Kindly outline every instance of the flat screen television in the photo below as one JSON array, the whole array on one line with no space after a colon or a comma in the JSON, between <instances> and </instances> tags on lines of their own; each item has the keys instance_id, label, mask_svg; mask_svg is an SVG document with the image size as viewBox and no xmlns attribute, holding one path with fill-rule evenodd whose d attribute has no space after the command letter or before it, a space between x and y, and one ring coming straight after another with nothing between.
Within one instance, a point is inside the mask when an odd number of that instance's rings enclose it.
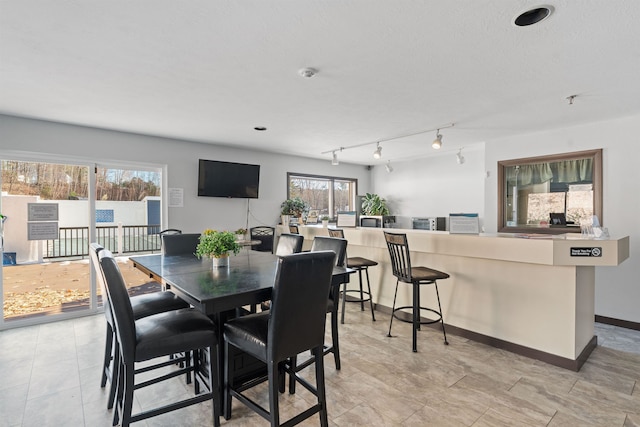
<instances>
[{"instance_id":1,"label":"flat screen television","mask_svg":"<svg viewBox=\"0 0 640 427\"><path fill-rule=\"evenodd\" d=\"M198 196L235 198L258 198L260 170L260 165L256 165L199 159L198 186Z\"/></svg>"}]
</instances>

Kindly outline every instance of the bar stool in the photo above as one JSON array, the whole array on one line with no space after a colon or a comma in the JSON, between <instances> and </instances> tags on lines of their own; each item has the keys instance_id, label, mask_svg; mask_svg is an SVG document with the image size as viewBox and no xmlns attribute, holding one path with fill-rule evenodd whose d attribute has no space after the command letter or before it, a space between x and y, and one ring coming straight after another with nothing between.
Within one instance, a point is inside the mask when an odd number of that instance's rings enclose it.
<instances>
[{"instance_id":1,"label":"bar stool","mask_svg":"<svg viewBox=\"0 0 640 427\"><path fill-rule=\"evenodd\" d=\"M342 304L341 323L344 324L345 302L359 302L361 306L361 311L364 311L364 302L369 301L372 315L372 320L375 321L375 317L370 286L370 281L368 273L368 267L379 265L376 261L360 257L347 257L347 267L358 271L359 279L359 289L347 289L347 285L345 282L342 293ZM332 237L344 238L344 233L342 229L328 229L329 236ZM365 271L367 282L367 287L368 291L363 290L362 272ZM347 300L347 293L359 292L359 298L353 297ZM366 299L364 296L365 294L369 296Z\"/></svg>"},{"instance_id":2,"label":"bar stool","mask_svg":"<svg viewBox=\"0 0 640 427\"><path fill-rule=\"evenodd\" d=\"M441 322L445 345L448 345L437 284L437 280L450 278L449 274L436 270L421 266L415 267L411 265L409 248L406 234L400 234L384 232L385 237L391 260L392 271L397 280L388 335L391 338L391 329L393 318L395 317L402 321L408 322L413 324L413 352L417 352L417 330L419 330L421 324L431 324ZM438 310L433 309L420 306L420 286L434 284L438 303ZM398 287L399 282L410 283L413 288L413 302L412 306L395 307ZM396 311L412 308L412 320L408 321L396 316ZM421 310L426 310L435 314L439 317L434 320L422 321L420 317Z\"/></svg>"}]
</instances>

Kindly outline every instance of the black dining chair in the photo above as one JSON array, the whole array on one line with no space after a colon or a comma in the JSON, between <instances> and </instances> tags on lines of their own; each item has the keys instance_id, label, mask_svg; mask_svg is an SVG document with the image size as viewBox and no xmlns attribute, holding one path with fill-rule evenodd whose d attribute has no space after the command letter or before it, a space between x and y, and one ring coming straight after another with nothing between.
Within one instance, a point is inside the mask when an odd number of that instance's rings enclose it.
<instances>
[{"instance_id":1,"label":"black dining chair","mask_svg":"<svg viewBox=\"0 0 640 427\"><path fill-rule=\"evenodd\" d=\"M261 243L257 245L252 245L251 248L252 250L264 252L273 252L273 248L275 229L274 227L266 226L257 226L250 229L250 234L251 240L259 240Z\"/></svg>"},{"instance_id":2,"label":"black dining chair","mask_svg":"<svg viewBox=\"0 0 640 427\"><path fill-rule=\"evenodd\" d=\"M376 261L361 257L348 257L347 254L346 263L347 267L358 271L359 281L359 289L347 289L347 285L345 282L342 293L342 300L341 323L344 324L345 308L345 302L355 302L360 303L361 311L364 311L364 302L369 301L373 322L375 319L373 300L370 285L370 281L368 272L368 268L379 264ZM344 231L341 229L328 229L328 233L330 237L344 238ZM367 291L363 291L363 281L362 272L365 272L367 283ZM347 298L348 293L358 293L360 294L356 297Z\"/></svg>"},{"instance_id":3,"label":"black dining chair","mask_svg":"<svg viewBox=\"0 0 640 427\"><path fill-rule=\"evenodd\" d=\"M280 235L276 248L275 254L278 256L288 255L301 252L304 240L304 236L297 234L289 234L285 233ZM265 301L261 303L261 310L265 311L270 309L271 301Z\"/></svg>"},{"instance_id":4,"label":"black dining chair","mask_svg":"<svg viewBox=\"0 0 640 427\"><path fill-rule=\"evenodd\" d=\"M413 334L412 339L412 346L413 352L417 352L417 332L420 328L420 324L426 324L441 323L443 332L445 345L448 345L438 289L437 280L446 279L451 276L447 273L421 266L415 267L411 265L409 246L406 234L384 232L385 238L390 256L393 276L394 275L397 279L388 334L391 338L391 329L394 316L399 320L412 323ZM420 306L420 287L423 285L434 285L438 304L438 310ZM413 302L411 306L395 307L398 288L400 282L412 284ZM410 308L412 311L411 322L397 316L398 311ZM434 320L421 320L421 309L434 313L438 318Z\"/></svg>"},{"instance_id":5,"label":"black dining chair","mask_svg":"<svg viewBox=\"0 0 640 427\"><path fill-rule=\"evenodd\" d=\"M332 286L328 296L326 311L331 314L331 326L332 344L323 347L323 355L333 353L335 365L337 370L341 370L338 330L338 316L339 286ZM346 253L347 241L344 239L319 236L315 236L310 252L325 251L332 251L336 254L334 266L344 266ZM297 372L302 370L314 363L314 358L308 359L301 363L297 363L297 357L293 356L290 362L293 370ZM291 394L295 393L295 381L290 377L289 390Z\"/></svg>"},{"instance_id":6,"label":"black dining chair","mask_svg":"<svg viewBox=\"0 0 640 427\"><path fill-rule=\"evenodd\" d=\"M162 255L181 255L194 254L200 238L201 234L197 233L182 233L178 234L162 234Z\"/></svg>"},{"instance_id":7,"label":"black dining chair","mask_svg":"<svg viewBox=\"0 0 640 427\"><path fill-rule=\"evenodd\" d=\"M219 426L220 405L217 354L217 337L213 320L192 308L183 308L149 316L136 320L122 274L110 251L105 249L97 253L101 269L112 311L119 348L116 367L117 371L117 391L113 425L128 426L132 423L212 399L214 425ZM194 377L195 396L187 398L136 414L132 414L134 391L184 374L191 373ZM193 357L177 367L176 362L180 359L172 359L136 370L137 363L180 353L185 354L184 358ZM153 377L149 376L149 370L171 365L173 369ZM136 382L136 374L145 372L144 381Z\"/></svg>"},{"instance_id":8,"label":"black dining chair","mask_svg":"<svg viewBox=\"0 0 640 427\"><path fill-rule=\"evenodd\" d=\"M107 408L112 408L114 402L116 387L115 367L119 346L115 329L115 324L109 299L106 287L98 258L98 254L105 249L100 245L96 243L91 243L89 252L96 276L96 280L100 284L102 299L106 321L106 332L104 356L102 366L101 387L105 387L107 382L110 381L110 389ZM138 319L156 314L191 307L188 303L178 297L170 291L159 291L130 297L134 319Z\"/></svg>"},{"instance_id":9,"label":"black dining chair","mask_svg":"<svg viewBox=\"0 0 640 427\"><path fill-rule=\"evenodd\" d=\"M322 427L328 425L324 376L323 353L327 299L330 291L335 255L332 251L286 255L279 258L272 296L271 310L236 318L225 323L224 330L225 354L225 414L231 418L231 399L235 397L275 426L281 426L278 400L282 370L287 371L294 382L298 382L316 396L317 403L281 425L294 425L318 413ZM234 347L267 364L267 376L251 381L238 384L234 382L230 348ZM308 350L312 351L315 364L315 387L285 363L289 358ZM268 381L269 397L269 406L268 410L243 393L266 379Z\"/></svg>"},{"instance_id":10,"label":"black dining chair","mask_svg":"<svg viewBox=\"0 0 640 427\"><path fill-rule=\"evenodd\" d=\"M299 234L292 234L284 233L279 236L278 242L276 248L275 254L279 256L288 255L301 252L304 240L303 236Z\"/></svg>"}]
</instances>

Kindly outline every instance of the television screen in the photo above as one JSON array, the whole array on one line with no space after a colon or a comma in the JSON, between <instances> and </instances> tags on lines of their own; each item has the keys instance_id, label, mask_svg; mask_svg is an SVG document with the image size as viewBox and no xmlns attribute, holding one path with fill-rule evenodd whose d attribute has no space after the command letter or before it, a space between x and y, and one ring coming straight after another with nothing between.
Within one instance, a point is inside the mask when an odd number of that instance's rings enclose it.
<instances>
[{"instance_id":1,"label":"television screen","mask_svg":"<svg viewBox=\"0 0 640 427\"><path fill-rule=\"evenodd\" d=\"M198 196L237 198L258 198L260 169L260 165L255 165L199 159L199 164L198 187Z\"/></svg>"}]
</instances>

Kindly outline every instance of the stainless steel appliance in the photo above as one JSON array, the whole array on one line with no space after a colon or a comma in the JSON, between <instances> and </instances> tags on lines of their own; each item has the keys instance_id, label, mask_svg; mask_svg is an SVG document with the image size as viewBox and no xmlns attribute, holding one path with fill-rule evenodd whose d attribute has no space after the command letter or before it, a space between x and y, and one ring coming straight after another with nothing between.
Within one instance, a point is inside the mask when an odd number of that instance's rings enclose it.
<instances>
[{"instance_id":1,"label":"stainless steel appliance","mask_svg":"<svg viewBox=\"0 0 640 427\"><path fill-rule=\"evenodd\" d=\"M426 218L412 218L413 229L430 230L439 230L443 231L446 230L446 217L428 217Z\"/></svg>"},{"instance_id":2,"label":"stainless steel appliance","mask_svg":"<svg viewBox=\"0 0 640 427\"><path fill-rule=\"evenodd\" d=\"M360 215L359 219L359 223L360 227L392 228L395 222L395 216L374 216Z\"/></svg>"}]
</instances>

